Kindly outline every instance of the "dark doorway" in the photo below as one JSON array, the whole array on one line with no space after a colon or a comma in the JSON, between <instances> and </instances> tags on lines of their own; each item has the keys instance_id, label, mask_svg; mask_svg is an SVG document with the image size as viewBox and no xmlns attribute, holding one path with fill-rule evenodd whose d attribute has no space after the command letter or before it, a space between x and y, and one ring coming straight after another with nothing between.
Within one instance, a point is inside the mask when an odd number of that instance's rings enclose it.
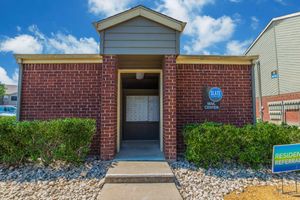
<instances>
[{"instance_id":1,"label":"dark doorway","mask_svg":"<svg viewBox=\"0 0 300 200\"><path fill-rule=\"evenodd\" d=\"M122 140L159 140L159 119L160 115L159 100L159 74L141 73L131 73L129 74L122 74L121 79L122 77Z\"/></svg>"}]
</instances>

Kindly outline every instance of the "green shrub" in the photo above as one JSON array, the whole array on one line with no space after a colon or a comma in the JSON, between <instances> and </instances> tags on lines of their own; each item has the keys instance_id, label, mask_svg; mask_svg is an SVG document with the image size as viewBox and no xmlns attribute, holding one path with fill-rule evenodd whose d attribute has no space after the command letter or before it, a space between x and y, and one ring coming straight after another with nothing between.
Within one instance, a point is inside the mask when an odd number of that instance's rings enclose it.
<instances>
[{"instance_id":1,"label":"green shrub","mask_svg":"<svg viewBox=\"0 0 300 200\"><path fill-rule=\"evenodd\" d=\"M189 125L185 127L184 131L184 135L186 146L187 144L186 155L187 159L196 163L196 164L200 164L206 167L212 165L216 166L224 162L229 162L237 159L236 154L238 153L239 149L238 143L240 139L240 135L238 129L231 125L223 125L211 122L207 122L199 125L195 124Z\"/></svg>"},{"instance_id":2,"label":"green shrub","mask_svg":"<svg viewBox=\"0 0 300 200\"><path fill-rule=\"evenodd\" d=\"M14 163L18 162L22 156L22 154L20 151L19 145L20 145L17 138L15 140L16 128L16 119L13 117L0 117L0 161L2 162L6 162L10 163L10 161Z\"/></svg>"},{"instance_id":3,"label":"green shrub","mask_svg":"<svg viewBox=\"0 0 300 200\"><path fill-rule=\"evenodd\" d=\"M257 167L261 165L266 165L271 163L273 145L296 143L300 142L300 130L296 127L284 125L279 126L271 123L259 123L256 125L248 125L241 128L231 125L225 125L209 122L201 124L193 124L185 126L183 133L186 146L186 150L185 154L187 159L195 163L206 167L211 166L217 166L223 163L228 163L233 162L253 167Z\"/></svg>"},{"instance_id":4,"label":"green shrub","mask_svg":"<svg viewBox=\"0 0 300 200\"><path fill-rule=\"evenodd\" d=\"M69 162L79 162L83 160L86 156L89 150L89 146L91 142L92 137L96 130L95 121L91 120L73 119L66 119L62 120L53 120L48 123L48 127L45 131L46 137L49 142L46 149L51 150L50 154L50 159L61 160ZM45 154L49 156L49 153Z\"/></svg>"},{"instance_id":5,"label":"green shrub","mask_svg":"<svg viewBox=\"0 0 300 200\"><path fill-rule=\"evenodd\" d=\"M271 163L272 159L272 153L274 145L287 144L296 143L300 141L300 132L298 127L293 126L281 125L277 125L270 123L259 123L255 126L251 125L246 126L241 129L243 136L241 143L241 148L239 162L242 164L248 165L256 167L260 165L266 165Z\"/></svg>"},{"instance_id":6,"label":"green shrub","mask_svg":"<svg viewBox=\"0 0 300 200\"><path fill-rule=\"evenodd\" d=\"M85 158L88 152L92 137L95 132L95 121L88 119L78 119L74 118L68 119L60 119L48 121L30 121L16 122L14 118L0 118L0 162L7 164L17 164L29 161L36 161L40 158L43 162L47 164L55 160L60 160L72 163L79 163Z\"/></svg>"}]
</instances>

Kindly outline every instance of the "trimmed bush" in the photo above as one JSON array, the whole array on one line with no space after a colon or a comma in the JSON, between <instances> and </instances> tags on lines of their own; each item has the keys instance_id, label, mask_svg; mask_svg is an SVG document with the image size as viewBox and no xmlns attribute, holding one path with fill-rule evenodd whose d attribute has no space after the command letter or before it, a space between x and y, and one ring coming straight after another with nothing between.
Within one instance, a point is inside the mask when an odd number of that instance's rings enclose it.
<instances>
[{"instance_id":1,"label":"trimmed bush","mask_svg":"<svg viewBox=\"0 0 300 200\"><path fill-rule=\"evenodd\" d=\"M248 165L256 167L260 165L267 165L271 164L272 158L273 146L276 145L297 143L300 142L300 131L298 127L292 126L282 125L278 125L270 123L259 123L255 126L251 125L248 125L240 129L243 136L240 143L241 147L239 158L239 162L242 164Z\"/></svg>"},{"instance_id":2,"label":"trimmed bush","mask_svg":"<svg viewBox=\"0 0 300 200\"><path fill-rule=\"evenodd\" d=\"M231 125L225 125L209 122L201 124L192 124L185 127L183 132L186 149L185 155L188 160L205 167L212 166L218 166L224 163L230 163L232 162L256 168L262 165L266 165L271 164L273 144L274 145L296 143L300 143L300 131L298 127L283 125L277 125L269 123L259 123L256 125L248 125L241 128Z\"/></svg>"},{"instance_id":3,"label":"trimmed bush","mask_svg":"<svg viewBox=\"0 0 300 200\"><path fill-rule=\"evenodd\" d=\"M86 156L89 150L90 145L92 137L96 130L95 128L96 126L94 120L70 119L65 119L63 120L56 120L48 122L48 127L45 131L46 139L51 142L47 145L47 149L51 149L52 159L59 160L63 160L69 162L79 162L83 160Z\"/></svg>"},{"instance_id":4,"label":"trimmed bush","mask_svg":"<svg viewBox=\"0 0 300 200\"><path fill-rule=\"evenodd\" d=\"M15 118L5 117L0 119L0 162L6 164L18 164L30 161L36 162L39 158L43 163L48 164L55 160L65 161L71 163L77 163L82 162L87 155L95 129L96 125L94 120L86 119L78 119L74 118L66 119L60 119L48 121L30 121L16 122Z\"/></svg>"},{"instance_id":5,"label":"trimmed bush","mask_svg":"<svg viewBox=\"0 0 300 200\"><path fill-rule=\"evenodd\" d=\"M0 117L0 162L9 163L17 163L23 156L23 152L20 152L23 147L24 146L20 144L19 137L16 137L16 118L14 117Z\"/></svg>"}]
</instances>

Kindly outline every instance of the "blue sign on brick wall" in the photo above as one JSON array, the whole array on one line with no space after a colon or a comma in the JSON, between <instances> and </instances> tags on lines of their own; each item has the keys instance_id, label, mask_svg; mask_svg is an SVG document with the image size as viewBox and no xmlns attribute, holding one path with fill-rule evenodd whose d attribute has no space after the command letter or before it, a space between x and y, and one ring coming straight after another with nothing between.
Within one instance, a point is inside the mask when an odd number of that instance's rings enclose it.
<instances>
[{"instance_id":1,"label":"blue sign on brick wall","mask_svg":"<svg viewBox=\"0 0 300 200\"><path fill-rule=\"evenodd\" d=\"M221 89L217 87L214 87L210 89L209 92L209 99L214 102L218 102L221 101L222 97L223 97L223 93Z\"/></svg>"},{"instance_id":2,"label":"blue sign on brick wall","mask_svg":"<svg viewBox=\"0 0 300 200\"><path fill-rule=\"evenodd\" d=\"M287 172L300 170L300 144L292 144L288 145L277 145L273 147L273 151L272 168L272 172L275 173Z\"/></svg>"},{"instance_id":3,"label":"blue sign on brick wall","mask_svg":"<svg viewBox=\"0 0 300 200\"><path fill-rule=\"evenodd\" d=\"M223 93L221 89L222 88L216 87L205 87L204 90L203 95L204 93L203 100L203 108L206 110L219 110L220 108L220 101L221 101L223 97Z\"/></svg>"}]
</instances>

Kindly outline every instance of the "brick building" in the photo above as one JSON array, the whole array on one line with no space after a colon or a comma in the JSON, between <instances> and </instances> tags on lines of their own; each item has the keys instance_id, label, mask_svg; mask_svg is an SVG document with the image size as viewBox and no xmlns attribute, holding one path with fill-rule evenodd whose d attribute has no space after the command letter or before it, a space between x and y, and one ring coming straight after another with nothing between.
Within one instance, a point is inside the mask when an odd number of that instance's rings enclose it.
<instances>
[{"instance_id":1,"label":"brick building","mask_svg":"<svg viewBox=\"0 0 300 200\"><path fill-rule=\"evenodd\" d=\"M252 82L253 61L258 58L254 56L198 56L180 55L180 35L184 29L185 23L161 14L142 6L139 6L93 24L99 33L101 39L99 55L15 55L20 67L20 109L18 115L20 120L48 119L70 117L94 118L97 122L97 128L91 148L91 154L97 155L106 160L113 159L125 149L148 145L147 141L151 141L152 147L163 153L164 158L172 160L183 153L184 148L182 134L182 129L185 124L197 122L212 121L242 125L253 122L255 107Z\"/></svg>"},{"instance_id":2,"label":"brick building","mask_svg":"<svg viewBox=\"0 0 300 200\"><path fill-rule=\"evenodd\" d=\"M257 107L256 112L257 117L265 121L270 121L279 124L283 122L288 124L300 126L300 55L300 12L272 19L270 22L248 49L245 55L259 55L258 65L255 68L255 82Z\"/></svg>"}]
</instances>

